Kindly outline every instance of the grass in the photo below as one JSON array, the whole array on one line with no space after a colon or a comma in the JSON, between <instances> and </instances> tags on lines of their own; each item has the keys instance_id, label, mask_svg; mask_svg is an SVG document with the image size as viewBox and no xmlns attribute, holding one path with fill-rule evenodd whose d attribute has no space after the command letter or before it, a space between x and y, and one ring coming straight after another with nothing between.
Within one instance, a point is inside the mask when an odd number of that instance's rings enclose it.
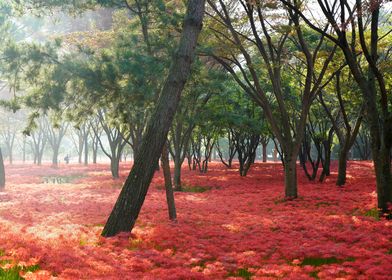
<instances>
[{"instance_id":1,"label":"grass","mask_svg":"<svg viewBox=\"0 0 392 280\"><path fill-rule=\"evenodd\" d=\"M214 187L208 186L202 186L198 185L194 186L187 185L183 185L182 188L183 189L179 192L199 193L203 193L212 189ZM160 190L164 190L165 188L165 186L160 185L156 187L156 188ZM176 191L175 189L174 191Z\"/></svg>"},{"instance_id":2,"label":"grass","mask_svg":"<svg viewBox=\"0 0 392 280\"><path fill-rule=\"evenodd\" d=\"M344 259L339 259L335 257L329 257L325 258L317 257L305 257L301 264L301 266L303 266L308 265L317 267L320 266L330 264L340 264L344 262L352 261L356 260L355 259L351 257Z\"/></svg>"},{"instance_id":3,"label":"grass","mask_svg":"<svg viewBox=\"0 0 392 280\"><path fill-rule=\"evenodd\" d=\"M182 192L198 193L202 193L212 189L212 187L208 186L198 186L200 185L192 186L184 185L182 188Z\"/></svg>"},{"instance_id":4,"label":"grass","mask_svg":"<svg viewBox=\"0 0 392 280\"><path fill-rule=\"evenodd\" d=\"M20 272L33 272L39 270L40 268L38 264L27 267L25 267L15 266L9 269L4 269L0 268L0 279L5 280L23 280L24 278L20 276Z\"/></svg>"},{"instance_id":5,"label":"grass","mask_svg":"<svg viewBox=\"0 0 392 280\"><path fill-rule=\"evenodd\" d=\"M309 273L310 278L311 277L317 279L319 279L318 275L319 271L316 270Z\"/></svg>"},{"instance_id":6,"label":"grass","mask_svg":"<svg viewBox=\"0 0 392 280\"><path fill-rule=\"evenodd\" d=\"M378 220L376 221L380 220L380 217L379 212L377 208L373 208L369 210L364 213L363 215L368 217L372 217L376 220Z\"/></svg>"},{"instance_id":7,"label":"grass","mask_svg":"<svg viewBox=\"0 0 392 280\"><path fill-rule=\"evenodd\" d=\"M240 268L235 272L233 272L228 275L228 277L240 277L247 280L250 280L253 275L251 272L249 272L247 268Z\"/></svg>"}]
</instances>

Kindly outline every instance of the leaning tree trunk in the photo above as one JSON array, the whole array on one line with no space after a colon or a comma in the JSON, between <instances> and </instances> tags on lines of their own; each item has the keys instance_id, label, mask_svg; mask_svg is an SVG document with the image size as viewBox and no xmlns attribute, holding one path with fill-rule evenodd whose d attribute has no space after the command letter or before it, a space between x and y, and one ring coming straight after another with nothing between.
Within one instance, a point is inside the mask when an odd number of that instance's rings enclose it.
<instances>
[{"instance_id":1,"label":"leaning tree trunk","mask_svg":"<svg viewBox=\"0 0 392 280\"><path fill-rule=\"evenodd\" d=\"M164 85L155 110L148 124L146 132L144 136L140 150L129 175L125 182L120 194L104 228L102 234L104 236L112 236L124 231L128 232L132 230L139 214L153 176L155 171L155 167L167 138L167 135L180 100L182 91L189 76L197 42L198 37L201 30L205 4L205 0L189 0L187 10L187 14L184 20L183 29L178 49L175 55L166 81Z\"/></svg>"},{"instance_id":2,"label":"leaning tree trunk","mask_svg":"<svg viewBox=\"0 0 392 280\"><path fill-rule=\"evenodd\" d=\"M5 187L5 171L3 159L2 152L0 148L0 190L3 190Z\"/></svg>"},{"instance_id":3,"label":"leaning tree trunk","mask_svg":"<svg viewBox=\"0 0 392 280\"><path fill-rule=\"evenodd\" d=\"M176 212L175 202L171 176L169 158L169 151L166 143L163 148L161 156L161 163L164 176L165 186L166 196L168 208L169 219L173 221L175 221L177 217Z\"/></svg>"}]
</instances>

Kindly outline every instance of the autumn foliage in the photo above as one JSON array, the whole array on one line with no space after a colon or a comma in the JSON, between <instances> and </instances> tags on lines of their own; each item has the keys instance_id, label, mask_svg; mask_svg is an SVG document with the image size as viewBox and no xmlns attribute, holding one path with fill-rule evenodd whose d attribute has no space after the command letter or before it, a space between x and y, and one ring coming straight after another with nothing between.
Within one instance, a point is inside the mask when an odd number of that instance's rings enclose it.
<instances>
[{"instance_id":1,"label":"autumn foliage","mask_svg":"<svg viewBox=\"0 0 392 280\"><path fill-rule=\"evenodd\" d=\"M132 234L124 233L112 238L102 238L100 233L130 168L129 164L121 165L121 178L113 181L106 165L94 165L87 167L77 165L61 166L57 169L24 165L6 166L8 184L6 190L0 193L0 262L3 272L19 266L19 274L27 279L281 279L392 279L392 222L377 216L375 185L371 162L348 162L348 183L342 189L335 186L337 165L333 164L331 176L322 184L309 182L299 173L299 198L294 201L285 201L281 195L283 188L283 171L280 164L270 163L258 163L250 171L247 177L240 177L236 169L227 169L213 162L207 175L183 169L183 178L186 191L175 193L178 215L178 223L168 221L162 173L156 173L145 204Z\"/></svg>"}]
</instances>

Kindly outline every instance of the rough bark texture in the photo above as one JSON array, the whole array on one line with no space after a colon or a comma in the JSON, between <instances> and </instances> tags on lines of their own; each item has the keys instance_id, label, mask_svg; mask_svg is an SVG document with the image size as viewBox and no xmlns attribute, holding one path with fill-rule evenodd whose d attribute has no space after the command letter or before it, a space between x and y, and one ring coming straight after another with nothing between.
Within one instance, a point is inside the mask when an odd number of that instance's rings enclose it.
<instances>
[{"instance_id":1,"label":"rough bark texture","mask_svg":"<svg viewBox=\"0 0 392 280\"><path fill-rule=\"evenodd\" d=\"M347 164L349 148L348 150L347 147L342 147L340 150L339 154L338 171L338 175L336 184L337 186L341 186L345 185L346 181L346 176Z\"/></svg>"},{"instance_id":2,"label":"rough bark texture","mask_svg":"<svg viewBox=\"0 0 392 280\"><path fill-rule=\"evenodd\" d=\"M171 176L169 158L169 151L166 143L163 148L161 156L161 164L164 175L165 185L166 196L168 208L169 219L173 221L175 221L177 217L176 212L175 202Z\"/></svg>"},{"instance_id":3,"label":"rough bark texture","mask_svg":"<svg viewBox=\"0 0 392 280\"><path fill-rule=\"evenodd\" d=\"M4 165L2 153L0 148L0 190L3 190L5 187L5 170Z\"/></svg>"},{"instance_id":4,"label":"rough bark texture","mask_svg":"<svg viewBox=\"0 0 392 280\"><path fill-rule=\"evenodd\" d=\"M285 189L285 197L288 199L292 199L297 198L297 184L296 157L294 156L285 156L284 159Z\"/></svg>"},{"instance_id":5,"label":"rough bark texture","mask_svg":"<svg viewBox=\"0 0 392 280\"><path fill-rule=\"evenodd\" d=\"M167 80L164 85L153 115L148 124L146 132L143 138L142 144L131 171L125 183L114 207L102 232L102 236L112 236L124 231L128 232L132 230L141 209L155 170L155 167L167 138L167 135L180 99L182 91L189 76L198 37L201 30L205 4L203 0L190 0L187 9L187 14L185 18L179 46L172 63Z\"/></svg>"}]
</instances>

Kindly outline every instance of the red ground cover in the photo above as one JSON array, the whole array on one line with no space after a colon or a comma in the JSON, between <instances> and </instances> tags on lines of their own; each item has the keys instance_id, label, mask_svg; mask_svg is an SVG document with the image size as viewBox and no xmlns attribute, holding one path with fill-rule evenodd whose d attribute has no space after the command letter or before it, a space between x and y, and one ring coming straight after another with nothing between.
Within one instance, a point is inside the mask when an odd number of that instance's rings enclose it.
<instances>
[{"instance_id":1,"label":"red ground cover","mask_svg":"<svg viewBox=\"0 0 392 280\"><path fill-rule=\"evenodd\" d=\"M323 184L307 182L299 169L299 188L300 198L294 201L283 201L283 176L280 164L268 163L257 163L246 178L240 178L236 169L229 170L216 163L212 164L209 172L204 175L184 169L183 180L186 185L213 187L204 193L175 193L179 223L168 222L162 174L157 172L133 234L125 234L112 238L101 238L100 233L119 192L122 183L130 168L127 164L122 166L121 180L113 181L106 165L97 165L86 167L74 165L62 166L58 169L25 165L6 166L7 176L7 190L0 194L0 258L14 261L3 266L39 264L39 270L23 275L28 279L252 279L392 279L392 222L371 217L376 203L375 182L370 162L348 162L348 184L342 189L334 185L336 172ZM74 178L72 182L60 184L44 183L46 177L57 174Z\"/></svg>"}]
</instances>

